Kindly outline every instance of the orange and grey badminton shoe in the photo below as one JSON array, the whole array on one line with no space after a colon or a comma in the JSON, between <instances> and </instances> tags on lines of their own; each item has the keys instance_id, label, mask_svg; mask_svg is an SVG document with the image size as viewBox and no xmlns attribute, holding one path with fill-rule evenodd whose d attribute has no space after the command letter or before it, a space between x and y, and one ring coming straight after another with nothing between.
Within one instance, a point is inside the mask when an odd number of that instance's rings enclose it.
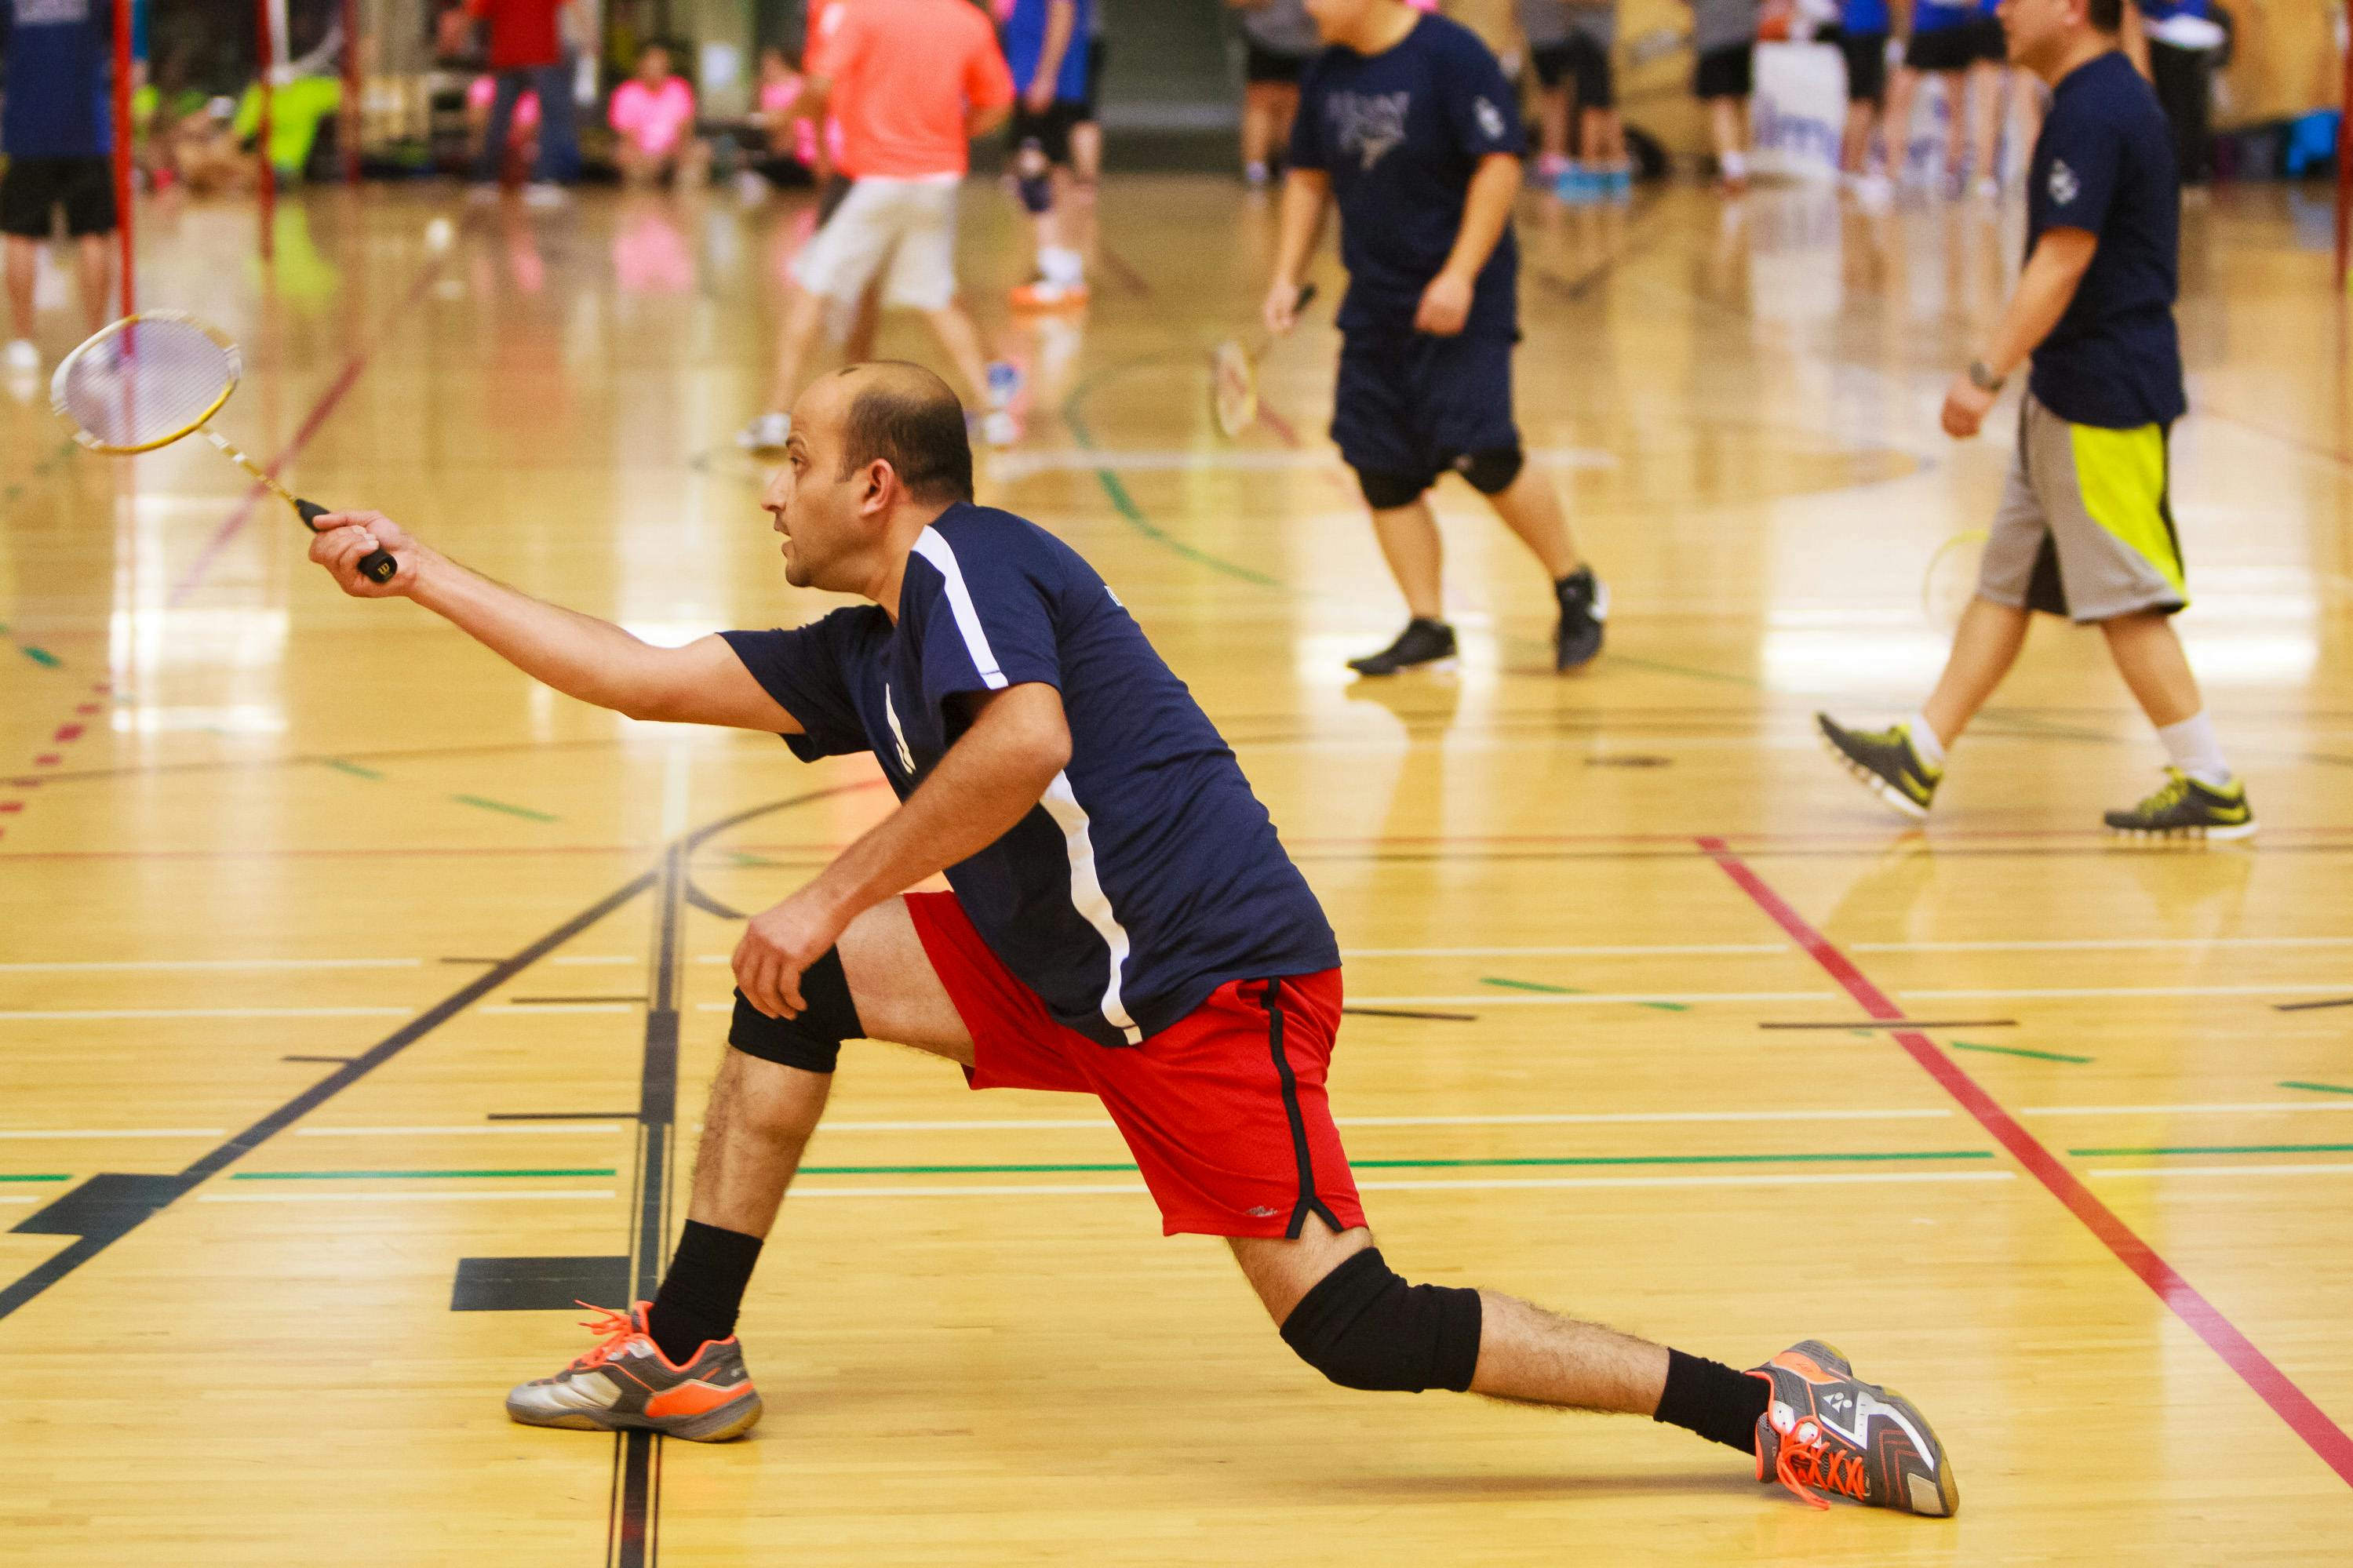
<instances>
[{"instance_id":1,"label":"orange and grey badminton shoe","mask_svg":"<svg viewBox=\"0 0 2353 1568\"><path fill-rule=\"evenodd\" d=\"M1748 1373L1771 1384L1771 1402L1757 1427L1757 1479L1777 1479L1817 1509L1830 1506L1819 1493L1831 1491L1865 1504L1933 1517L1947 1517L1957 1511L1958 1485L1940 1443L1919 1410L1898 1394L1855 1379L1849 1363L1832 1346L1809 1339Z\"/></svg>"},{"instance_id":2,"label":"orange and grey badminton shoe","mask_svg":"<svg viewBox=\"0 0 2353 1568\"><path fill-rule=\"evenodd\" d=\"M644 1429L687 1440L714 1442L739 1436L758 1422L764 1405L747 1373L737 1337L704 1342L685 1365L670 1363L646 1331L647 1302L638 1302L627 1313L580 1303L602 1318L582 1324L601 1336L599 1343L555 1375L518 1384L507 1396L506 1410L512 1421L529 1425L590 1430Z\"/></svg>"}]
</instances>

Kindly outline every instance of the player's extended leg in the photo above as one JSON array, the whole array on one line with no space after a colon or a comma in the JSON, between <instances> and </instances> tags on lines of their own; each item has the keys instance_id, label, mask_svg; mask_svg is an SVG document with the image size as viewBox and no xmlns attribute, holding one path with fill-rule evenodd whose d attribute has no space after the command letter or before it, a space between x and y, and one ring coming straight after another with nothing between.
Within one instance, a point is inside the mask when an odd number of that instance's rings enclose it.
<instances>
[{"instance_id":1,"label":"player's extended leg","mask_svg":"<svg viewBox=\"0 0 2353 1568\"><path fill-rule=\"evenodd\" d=\"M1978 195L1991 197L1999 193L2000 173L1998 162L2005 88L2010 74L2006 67L1981 61L1972 66L1967 77L1970 101L1970 127L1973 138L1972 164Z\"/></svg>"},{"instance_id":2,"label":"player's extended leg","mask_svg":"<svg viewBox=\"0 0 2353 1568\"><path fill-rule=\"evenodd\" d=\"M113 298L113 248L107 235L83 235L75 240L78 279L86 321L90 331L95 332L108 322Z\"/></svg>"},{"instance_id":3,"label":"player's extended leg","mask_svg":"<svg viewBox=\"0 0 2353 1568\"><path fill-rule=\"evenodd\" d=\"M1957 1510L1957 1483L1939 1443L1921 1413L1899 1396L1854 1378L1850 1366L1830 1347L1810 1340L1747 1372L1563 1316L1495 1291L1410 1285L1389 1268L1365 1228L1335 1231L1311 1215L1296 1238L1229 1237L1236 1259L1292 1349L1336 1384L1366 1390L1418 1392L1441 1387L1540 1405L1651 1416L1755 1457L1759 1480L1774 1475L1805 1497L1814 1487L1898 1510L1945 1517Z\"/></svg>"},{"instance_id":4,"label":"player's extended leg","mask_svg":"<svg viewBox=\"0 0 2353 1568\"><path fill-rule=\"evenodd\" d=\"M1881 127L1884 171L1889 180L1901 186L1909 177L1911 127L1921 79L1920 74L1908 65L1899 65L1893 73L1888 85Z\"/></svg>"},{"instance_id":5,"label":"player's extended leg","mask_svg":"<svg viewBox=\"0 0 2353 1568\"><path fill-rule=\"evenodd\" d=\"M903 900L894 898L858 917L835 949L803 974L799 986L809 1007L795 1019L766 1019L739 997L729 1045L706 1106L687 1222L654 1302L607 1312L599 1345L553 1376L519 1384L507 1397L509 1416L525 1424L593 1430L635 1427L695 1440L724 1440L751 1428L762 1412L733 1332L738 1310L770 1226L824 1110L840 1043L851 1037L886 1038L970 1066L972 1040L917 937Z\"/></svg>"},{"instance_id":6,"label":"player's extended leg","mask_svg":"<svg viewBox=\"0 0 2353 1568\"><path fill-rule=\"evenodd\" d=\"M1535 555L1552 584L1559 611L1555 637L1556 671L1578 668L1591 661L1601 650L1609 595L1578 554L1555 486L1515 449L1508 454L1484 454L1472 459L1462 471L1472 485L1483 493L1501 519Z\"/></svg>"},{"instance_id":7,"label":"player's extended leg","mask_svg":"<svg viewBox=\"0 0 2353 1568\"><path fill-rule=\"evenodd\" d=\"M2113 830L2128 835L2233 839L2253 836L2257 826L2242 784L2233 775L2203 704L2200 689L2169 616L2157 609L2100 622L2116 666L2157 731L2171 759L2167 784L2129 810L2105 813L2105 822Z\"/></svg>"},{"instance_id":8,"label":"player's extended leg","mask_svg":"<svg viewBox=\"0 0 2353 1568\"><path fill-rule=\"evenodd\" d=\"M35 317L35 290L37 263L37 241L14 234L5 237L5 289L9 303L14 342L29 341L33 335Z\"/></svg>"},{"instance_id":9,"label":"player's extended leg","mask_svg":"<svg viewBox=\"0 0 2353 1568\"><path fill-rule=\"evenodd\" d=\"M1947 749L1956 742L2014 664L2029 629L2030 611L1978 596L1964 610L1946 666L1926 704L1912 718L1881 731L1851 731L1822 712L1816 715L1819 730L1837 758L1863 784L1901 813L1916 820L1926 817L1944 773Z\"/></svg>"},{"instance_id":10,"label":"player's extended leg","mask_svg":"<svg viewBox=\"0 0 2353 1568\"><path fill-rule=\"evenodd\" d=\"M1360 471L1359 478L1382 554L1409 609L1409 622L1391 645L1377 653L1349 660L1349 668L1365 676L1384 676L1452 658L1457 650L1455 633L1443 617L1442 574L1443 542L1426 495L1427 479L1418 477Z\"/></svg>"}]
</instances>

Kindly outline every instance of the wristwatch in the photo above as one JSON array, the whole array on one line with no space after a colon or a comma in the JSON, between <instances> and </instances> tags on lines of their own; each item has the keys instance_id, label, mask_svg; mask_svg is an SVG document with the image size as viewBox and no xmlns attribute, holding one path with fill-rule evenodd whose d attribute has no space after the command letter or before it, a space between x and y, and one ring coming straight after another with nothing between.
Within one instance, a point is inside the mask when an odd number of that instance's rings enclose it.
<instances>
[{"instance_id":1,"label":"wristwatch","mask_svg":"<svg viewBox=\"0 0 2353 1568\"><path fill-rule=\"evenodd\" d=\"M2006 377L1997 375L1983 360L1974 360L1968 365L1967 374L1972 384L1983 392L1999 393L2006 384Z\"/></svg>"}]
</instances>

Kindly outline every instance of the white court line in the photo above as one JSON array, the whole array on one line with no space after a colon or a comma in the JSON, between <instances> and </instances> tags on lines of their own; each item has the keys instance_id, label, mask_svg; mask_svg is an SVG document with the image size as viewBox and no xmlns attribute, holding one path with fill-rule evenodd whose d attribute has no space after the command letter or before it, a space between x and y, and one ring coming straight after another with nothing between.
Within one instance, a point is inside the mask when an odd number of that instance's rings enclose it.
<instances>
[{"instance_id":1,"label":"white court line","mask_svg":"<svg viewBox=\"0 0 2353 1568\"><path fill-rule=\"evenodd\" d=\"M1900 989L1898 996L1926 999L2002 999L2253 995L2309 993L2338 993L2353 991L2353 981L2342 980L2329 983L2197 986L2024 988Z\"/></svg>"},{"instance_id":2,"label":"white court line","mask_svg":"<svg viewBox=\"0 0 2353 1568\"><path fill-rule=\"evenodd\" d=\"M21 1140L216 1138L227 1135L224 1129L0 1129L0 1141Z\"/></svg>"},{"instance_id":3,"label":"white court line","mask_svg":"<svg viewBox=\"0 0 2353 1568\"><path fill-rule=\"evenodd\" d=\"M2220 948L2299 948L2353 946L2353 937L2318 936L2154 939L2123 939L1852 943L1841 944L1856 952L2017 952L2118 951Z\"/></svg>"},{"instance_id":4,"label":"white court line","mask_svg":"<svg viewBox=\"0 0 2353 1568\"><path fill-rule=\"evenodd\" d=\"M254 1007L0 1010L0 1023L15 1021L78 1021L206 1018L236 1019L351 1017L407 1017L418 1011L413 1007Z\"/></svg>"},{"instance_id":5,"label":"white court line","mask_svg":"<svg viewBox=\"0 0 2353 1568\"><path fill-rule=\"evenodd\" d=\"M2087 1173L2094 1179L2142 1179L2189 1176L2245 1176L2323 1173L2353 1173L2353 1162L2254 1165L2160 1166L2090 1169Z\"/></svg>"},{"instance_id":6,"label":"white court line","mask_svg":"<svg viewBox=\"0 0 2353 1568\"><path fill-rule=\"evenodd\" d=\"M296 1136L312 1137L487 1135L512 1133L528 1135L578 1133L607 1134L621 1131L620 1123L609 1121L500 1123L432 1126L329 1126L297 1128Z\"/></svg>"},{"instance_id":7,"label":"white court line","mask_svg":"<svg viewBox=\"0 0 2353 1568\"><path fill-rule=\"evenodd\" d=\"M1708 943L1697 944L1387 948L1343 948L1340 952L1344 960L1376 957L1637 956L1658 955L1709 955L1795 953L1799 951L1786 943Z\"/></svg>"},{"instance_id":8,"label":"white court line","mask_svg":"<svg viewBox=\"0 0 2353 1568\"><path fill-rule=\"evenodd\" d=\"M0 1194L0 1205L29 1205L40 1201L36 1195Z\"/></svg>"},{"instance_id":9,"label":"white court line","mask_svg":"<svg viewBox=\"0 0 2353 1568\"><path fill-rule=\"evenodd\" d=\"M2021 1107L2021 1114L2063 1116L2097 1116L2101 1115L2294 1112L2298 1111L2353 1111L2353 1097L2340 1100L2284 1101L2125 1106Z\"/></svg>"},{"instance_id":10,"label":"white court line","mask_svg":"<svg viewBox=\"0 0 2353 1568\"><path fill-rule=\"evenodd\" d=\"M227 1193L199 1194L198 1203L286 1203L452 1201L584 1201L610 1200L617 1194L609 1189L480 1190L476 1189L438 1190Z\"/></svg>"},{"instance_id":11,"label":"white court line","mask_svg":"<svg viewBox=\"0 0 2353 1568\"><path fill-rule=\"evenodd\" d=\"M529 1005L505 1004L482 1005L473 1010L479 1013L502 1016L636 1013L644 1011L646 1005L641 1003L552 1003ZM732 1009L732 1001L726 1005Z\"/></svg>"},{"instance_id":12,"label":"white court line","mask_svg":"<svg viewBox=\"0 0 2353 1568\"><path fill-rule=\"evenodd\" d=\"M353 959L259 959L161 961L24 962L0 963L0 973L45 973L213 972L417 968L427 962L418 958L356 958Z\"/></svg>"},{"instance_id":13,"label":"white court line","mask_svg":"<svg viewBox=\"0 0 2353 1568\"><path fill-rule=\"evenodd\" d=\"M1832 1184L1873 1184L1939 1182L2003 1182L2016 1179L2014 1171L1996 1170L1757 1174L1748 1175L1520 1178L1488 1180L1361 1180L1356 1184L1362 1190L1398 1191L1715 1187ZM1147 1189L1141 1184L1063 1184L895 1186L828 1186L810 1183L796 1184L793 1197L902 1197L1047 1195L1146 1193Z\"/></svg>"}]
</instances>

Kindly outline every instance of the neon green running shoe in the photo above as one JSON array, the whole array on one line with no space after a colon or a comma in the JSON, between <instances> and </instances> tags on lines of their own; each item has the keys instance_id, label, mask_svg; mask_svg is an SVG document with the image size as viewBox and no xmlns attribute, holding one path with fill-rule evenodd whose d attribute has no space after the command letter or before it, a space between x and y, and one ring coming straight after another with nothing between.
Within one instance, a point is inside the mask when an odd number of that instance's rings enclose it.
<instances>
[{"instance_id":1,"label":"neon green running shoe","mask_svg":"<svg viewBox=\"0 0 2353 1568\"><path fill-rule=\"evenodd\" d=\"M1925 820L1944 771L1925 763L1912 743L1907 725L1900 723L1880 731L1852 731L1842 727L1825 713L1815 714L1822 736L1838 761L1862 784L1896 810L1915 820Z\"/></svg>"},{"instance_id":2,"label":"neon green running shoe","mask_svg":"<svg viewBox=\"0 0 2353 1568\"><path fill-rule=\"evenodd\" d=\"M2110 832L2133 837L2191 837L2213 840L2234 840L2253 837L2258 829L2242 782L2234 779L2226 786L2209 785L2168 766L2165 784L2129 810L2105 812L2104 820Z\"/></svg>"}]
</instances>

